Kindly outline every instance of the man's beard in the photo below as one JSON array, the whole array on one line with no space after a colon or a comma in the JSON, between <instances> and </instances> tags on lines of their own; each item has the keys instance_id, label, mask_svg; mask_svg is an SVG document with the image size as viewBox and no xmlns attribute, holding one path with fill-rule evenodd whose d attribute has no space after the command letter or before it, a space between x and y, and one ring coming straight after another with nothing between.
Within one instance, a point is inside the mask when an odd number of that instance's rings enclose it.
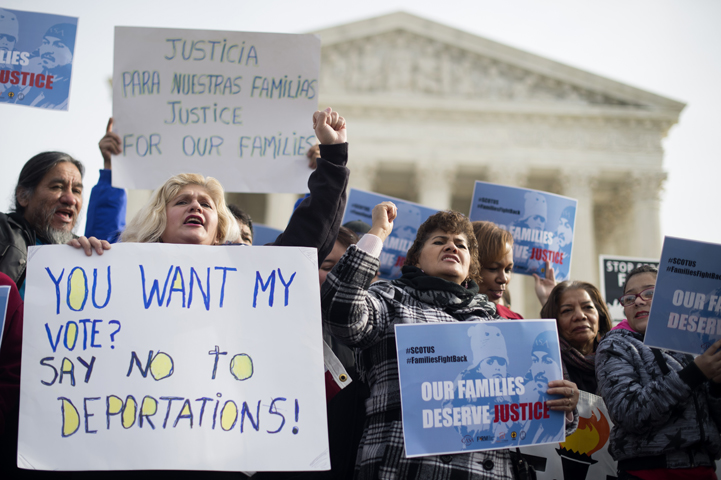
<instances>
[{"instance_id":1,"label":"man's beard","mask_svg":"<svg viewBox=\"0 0 721 480\"><path fill-rule=\"evenodd\" d=\"M75 226L75 222L70 230L52 228L51 222L56 212L57 208L51 208L39 223L37 217L33 222L36 232L52 244L65 244L74 238L73 230Z\"/></svg>"},{"instance_id":2,"label":"man's beard","mask_svg":"<svg viewBox=\"0 0 721 480\"><path fill-rule=\"evenodd\" d=\"M47 224L42 234L51 244L65 244L74 238L74 234L70 231L60 229L56 229Z\"/></svg>"}]
</instances>

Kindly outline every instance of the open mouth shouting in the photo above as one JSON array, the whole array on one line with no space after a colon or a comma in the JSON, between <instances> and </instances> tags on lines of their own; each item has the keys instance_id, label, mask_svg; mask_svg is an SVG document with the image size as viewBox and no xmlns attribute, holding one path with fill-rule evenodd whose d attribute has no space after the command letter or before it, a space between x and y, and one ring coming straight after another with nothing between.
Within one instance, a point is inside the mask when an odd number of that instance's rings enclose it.
<instances>
[{"instance_id":1,"label":"open mouth shouting","mask_svg":"<svg viewBox=\"0 0 721 480\"><path fill-rule=\"evenodd\" d=\"M75 210L69 207L56 207L53 212L53 216L59 220L64 223L73 223L75 218L76 214Z\"/></svg>"},{"instance_id":2,"label":"open mouth shouting","mask_svg":"<svg viewBox=\"0 0 721 480\"><path fill-rule=\"evenodd\" d=\"M457 263L461 263L460 259L457 255L451 254L446 254L442 256L441 260L443 261Z\"/></svg>"},{"instance_id":3,"label":"open mouth shouting","mask_svg":"<svg viewBox=\"0 0 721 480\"><path fill-rule=\"evenodd\" d=\"M184 225L191 225L204 226L204 220L202 216L196 215L190 215L184 220Z\"/></svg>"}]
</instances>

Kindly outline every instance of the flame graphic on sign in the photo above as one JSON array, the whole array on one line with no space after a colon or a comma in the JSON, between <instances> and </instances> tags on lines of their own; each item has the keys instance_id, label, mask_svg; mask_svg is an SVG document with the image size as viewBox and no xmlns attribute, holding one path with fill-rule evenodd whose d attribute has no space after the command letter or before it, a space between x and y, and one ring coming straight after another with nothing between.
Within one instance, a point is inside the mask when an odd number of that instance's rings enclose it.
<instances>
[{"instance_id":1,"label":"flame graphic on sign","mask_svg":"<svg viewBox=\"0 0 721 480\"><path fill-rule=\"evenodd\" d=\"M590 418L580 417L578 428L573 434L567 437L565 442L559 445L569 451L573 451L590 456L594 453L599 450L607 443L610 433L610 427L608 422L604 415L599 411L594 411Z\"/></svg>"}]
</instances>

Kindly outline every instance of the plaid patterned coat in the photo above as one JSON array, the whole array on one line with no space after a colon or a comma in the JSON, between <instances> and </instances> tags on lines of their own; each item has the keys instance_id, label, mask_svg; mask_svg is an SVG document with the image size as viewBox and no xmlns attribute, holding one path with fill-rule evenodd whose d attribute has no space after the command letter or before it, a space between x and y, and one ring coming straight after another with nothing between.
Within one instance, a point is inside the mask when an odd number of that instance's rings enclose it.
<instances>
[{"instance_id":1,"label":"plaid patterned coat","mask_svg":"<svg viewBox=\"0 0 721 480\"><path fill-rule=\"evenodd\" d=\"M605 402L614 424L608 449L616 461L640 461L648 457L664 456L668 468L689 468L699 466L713 466L713 459L721 456L721 438L719 434L721 423L721 385L710 383L695 365L691 356L683 353L653 349L643 344L643 335L624 329L613 329L601 341L596 353L596 372L599 391ZM655 355L662 355L668 370L664 372ZM654 467L641 465L641 468L627 468L631 470Z\"/></svg>"},{"instance_id":2,"label":"plaid patterned coat","mask_svg":"<svg viewBox=\"0 0 721 480\"><path fill-rule=\"evenodd\" d=\"M411 287L394 283L370 283L379 265L379 260L352 245L330 273L322 287L322 306L324 322L334 335L346 343L358 348L358 365L362 378L370 386L371 394L366 403L367 419L356 462L356 479L398 479L513 479L509 450L500 450L428 457L406 458L404 451L399 383L394 328L395 323L425 323L490 320L499 319L493 304L483 295L477 295L467 307L439 309L438 302L452 304L455 297L445 292L419 292Z\"/></svg>"}]
</instances>

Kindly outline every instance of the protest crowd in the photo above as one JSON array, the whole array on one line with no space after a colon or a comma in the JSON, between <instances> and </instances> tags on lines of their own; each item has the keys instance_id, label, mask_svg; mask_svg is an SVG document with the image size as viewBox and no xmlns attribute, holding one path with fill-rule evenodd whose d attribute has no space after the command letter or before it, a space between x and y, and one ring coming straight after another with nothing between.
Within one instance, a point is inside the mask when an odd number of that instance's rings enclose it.
<instances>
[{"instance_id":1,"label":"protest crowd","mask_svg":"<svg viewBox=\"0 0 721 480\"><path fill-rule=\"evenodd\" d=\"M432 215L419 227L406 256L401 277L390 281L378 278L383 245L403 213L392 201L381 202L373 209L371 225L356 221L342 226L350 169L346 119L329 108L314 112L312 122L318 145L307 152L314 169L308 180L309 194L299 201L284 230L271 245L316 248L319 268L323 340L332 353L325 363L339 361L343 367L326 380L331 471L314 472L257 472L251 476L262 479L350 478L367 479L493 479L534 478L533 466L517 448L504 448L451 454L409 457L405 454L395 325L416 323L483 322L469 336L478 356L461 376L493 369L504 372L508 357L506 347L480 338L493 334L492 321L523 319L512 311L507 287L512 278L514 235L488 221L471 222L462 212L444 211ZM644 265L628 273L620 301L627 319L615 326L598 288L590 283L570 280L556 283L551 262L545 262L545 277L534 274L540 317L557 321L562 366L550 360L550 340L540 334L533 345L533 363L525 386L552 411L563 412L565 435L571 435L579 426L578 402L581 391L601 396L614 422L609 451L618 464L618 479L716 478L715 463L721 456L721 340L697 357L646 346L643 341L658 270ZM89 478L95 472L43 472L16 468L24 300L29 246L67 244L67 248L81 249L88 257L110 255L116 242L206 245L216 249L253 244L253 221L240 207L226 203L222 182L199 171L176 174L159 186L138 213L125 225L127 194L112 185L112 157L122 153L122 141L110 120L99 146L105 167L90 194L83 188L84 164L64 152L42 152L27 161L19 174L12 211L0 214L0 284L11 286L0 352L0 431L2 435L1 478ZM179 478L242 478L240 472L152 472L152 476ZM86 200L87 221L84 236L75 227ZM102 472L103 477L127 477L132 472ZM555 368L563 379L541 382ZM533 432L540 440L550 432ZM347 388L339 378L352 378Z\"/></svg>"}]
</instances>

